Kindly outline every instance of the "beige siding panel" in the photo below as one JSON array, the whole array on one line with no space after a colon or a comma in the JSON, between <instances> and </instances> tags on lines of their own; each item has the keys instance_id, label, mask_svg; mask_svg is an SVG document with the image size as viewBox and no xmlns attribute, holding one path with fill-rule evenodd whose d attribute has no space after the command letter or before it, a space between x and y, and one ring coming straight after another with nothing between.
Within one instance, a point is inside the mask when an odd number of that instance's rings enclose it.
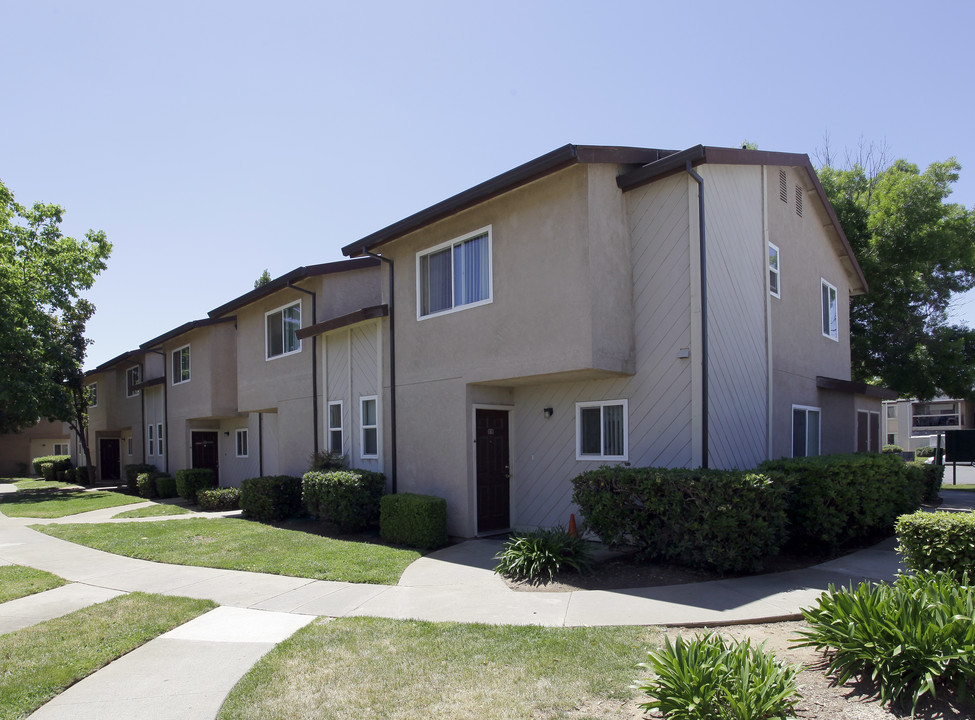
<instances>
[{"instance_id":1,"label":"beige siding panel","mask_svg":"<svg viewBox=\"0 0 975 720\"><path fill-rule=\"evenodd\" d=\"M352 341L352 353L353 385L356 391L356 397L378 395L377 357L378 349L377 345L376 322L353 327L351 331Z\"/></svg>"},{"instance_id":2,"label":"beige siding panel","mask_svg":"<svg viewBox=\"0 0 975 720\"><path fill-rule=\"evenodd\" d=\"M326 370L326 408L328 401L342 401L343 453L347 455L351 452L351 438L350 434L352 423L350 386L349 376L350 336L349 330L343 329L323 336L322 340L326 348L325 356ZM328 418L327 410L323 413L325 438L327 444L327 428Z\"/></svg>"},{"instance_id":3,"label":"beige siding panel","mask_svg":"<svg viewBox=\"0 0 975 720\"><path fill-rule=\"evenodd\" d=\"M710 166L705 169L705 188L707 208L707 243L709 358L709 445L711 466L721 468L750 468L765 459L767 452L767 396L768 368L765 291L766 254L762 218L762 190L761 169L757 167Z\"/></svg>"}]
</instances>

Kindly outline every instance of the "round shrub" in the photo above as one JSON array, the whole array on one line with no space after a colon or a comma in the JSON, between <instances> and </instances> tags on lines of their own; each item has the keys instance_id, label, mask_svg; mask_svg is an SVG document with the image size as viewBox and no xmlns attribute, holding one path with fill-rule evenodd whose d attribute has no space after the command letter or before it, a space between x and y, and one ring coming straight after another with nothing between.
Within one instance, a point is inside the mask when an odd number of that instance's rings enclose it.
<instances>
[{"instance_id":1,"label":"round shrub","mask_svg":"<svg viewBox=\"0 0 975 720\"><path fill-rule=\"evenodd\" d=\"M424 549L433 549L442 547L448 543L447 524L447 507L445 498L409 493L400 493L393 495L384 495L380 501L380 534L383 540L395 544Z\"/></svg>"},{"instance_id":2,"label":"round shrub","mask_svg":"<svg viewBox=\"0 0 975 720\"><path fill-rule=\"evenodd\" d=\"M164 473L155 474L155 484L157 496L162 499L165 498L173 498L178 496L176 484L176 479L168 474Z\"/></svg>"},{"instance_id":3,"label":"round shrub","mask_svg":"<svg viewBox=\"0 0 975 720\"><path fill-rule=\"evenodd\" d=\"M177 492L179 496L194 503L196 502L196 496L199 491L205 489L215 488L217 485L215 474L213 470L206 468L196 468L192 469L185 469L176 471L175 475Z\"/></svg>"},{"instance_id":4,"label":"round shrub","mask_svg":"<svg viewBox=\"0 0 975 720\"><path fill-rule=\"evenodd\" d=\"M894 444L887 444L882 447L881 452L884 454L899 454L903 452L903 448L898 445Z\"/></svg>"},{"instance_id":5,"label":"round shrub","mask_svg":"<svg viewBox=\"0 0 975 720\"><path fill-rule=\"evenodd\" d=\"M913 571L943 571L959 574L967 572L975 578L975 515L968 513L937 512L931 513L920 511L897 518L896 532L899 543L898 550L904 557L905 564Z\"/></svg>"},{"instance_id":6,"label":"round shrub","mask_svg":"<svg viewBox=\"0 0 975 720\"><path fill-rule=\"evenodd\" d=\"M201 510L205 512L216 512L239 509L240 491L236 486L199 491L197 495L197 501Z\"/></svg>"},{"instance_id":7,"label":"round shrub","mask_svg":"<svg viewBox=\"0 0 975 720\"><path fill-rule=\"evenodd\" d=\"M153 473L146 472L138 474L136 482L138 493L142 498L151 499L157 497L155 478Z\"/></svg>"},{"instance_id":8,"label":"round shrub","mask_svg":"<svg viewBox=\"0 0 975 720\"><path fill-rule=\"evenodd\" d=\"M243 480L240 490L239 505L244 517L261 522L275 522L302 515L302 479L294 476L265 476Z\"/></svg>"},{"instance_id":9,"label":"round shrub","mask_svg":"<svg viewBox=\"0 0 975 720\"><path fill-rule=\"evenodd\" d=\"M302 477L302 499L309 512L332 522L339 526L342 532L355 532L364 530L378 523L380 515L380 500L385 489L385 478L384 474L363 470L349 470L328 472L310 471Z\"/></svg>"}]
</instances>

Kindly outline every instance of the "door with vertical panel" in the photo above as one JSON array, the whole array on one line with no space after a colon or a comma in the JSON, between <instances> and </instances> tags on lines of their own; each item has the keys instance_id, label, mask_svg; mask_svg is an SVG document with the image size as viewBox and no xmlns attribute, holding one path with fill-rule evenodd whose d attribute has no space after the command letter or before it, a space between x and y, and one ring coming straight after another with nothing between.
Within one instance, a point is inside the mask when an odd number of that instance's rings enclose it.
<instances>
[{"instance_id":1,"label":"door with vertical panel","mask_svg":"<svg viewBox=\"0 0 975 720\"><path fill-rule=\"evenodd\" d=\"M477 533L507 530L510 526L510 476L508 411L477 409L475 415Z\"/></svg>"}]
</instances>

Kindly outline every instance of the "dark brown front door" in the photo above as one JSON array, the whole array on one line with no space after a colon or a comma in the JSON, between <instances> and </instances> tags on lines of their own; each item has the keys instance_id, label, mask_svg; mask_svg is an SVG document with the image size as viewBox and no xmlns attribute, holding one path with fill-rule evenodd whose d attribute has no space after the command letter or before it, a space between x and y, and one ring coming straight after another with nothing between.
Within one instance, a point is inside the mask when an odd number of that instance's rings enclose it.
<instances>
[{"instance_id":1,"label":"dark brown front door","mask_svg":"<svg viewBox=\"0 0 975 720\"><path fill-rule=\"evenodd\" d=\"M213 470L215 479L219 484L219 465L218 432L210 432L192 431L192 468L208 468Z\"/></svg>"},{"instance_id":2,"label":"dark brown front door","mask_svg":"<svg viewBox=\"0 0 975 720\"><path fill-rule=\"evenodd\" d=\"M99 440L99 462L102 480L118 480L121 478L120 455L120 439L104 438Z\"/></svg>"},{"instance_id":3,"label":"dark brown front door","mask_svg":"<svg viewBox=\"0 0 975 720\"><path fill-rule=\"evenodd\" d=\"M508 411L477 409L476 414L476 436L477 533L506 530L510 527L510 481Z\"/></svg>"}]
</instances>

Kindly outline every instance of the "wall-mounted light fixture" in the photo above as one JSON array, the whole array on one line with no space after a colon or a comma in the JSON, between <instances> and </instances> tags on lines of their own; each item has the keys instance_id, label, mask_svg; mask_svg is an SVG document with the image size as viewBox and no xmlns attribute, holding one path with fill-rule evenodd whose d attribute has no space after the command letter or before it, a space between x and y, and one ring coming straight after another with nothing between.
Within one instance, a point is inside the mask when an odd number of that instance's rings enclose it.
<instances>
[{"instance_id":1,"label":"wall-mounted light fixture","mask_svg":"<svg viewBox=\"0 0 975 720\"><path fill-rule=\"evenodd\" d=\"M225 431L224 434L227 437L229 437L229 431Z\"/></svg>"},{"instance_id":2,"label":"wall-mounted light fixture","mask_svg":"<svg viewBox=\"0 0 975 720\"><path fill-rule=\"evenodd\" d=\"M678 354L678 358L685 359L690 357L690 348L680 348Z\"/></svg>"},{"instance_id":3,"label":"wall-mounted light fixture","mask_svg":"<svg viewBox=\"0 0 975 720\"><path fill-rule=\"evenodd\" d=\"M546 420L552 417L553 413L553 408L551 407L546 407L543 411L543 414Z\"/></svg>"}]
</instances>

